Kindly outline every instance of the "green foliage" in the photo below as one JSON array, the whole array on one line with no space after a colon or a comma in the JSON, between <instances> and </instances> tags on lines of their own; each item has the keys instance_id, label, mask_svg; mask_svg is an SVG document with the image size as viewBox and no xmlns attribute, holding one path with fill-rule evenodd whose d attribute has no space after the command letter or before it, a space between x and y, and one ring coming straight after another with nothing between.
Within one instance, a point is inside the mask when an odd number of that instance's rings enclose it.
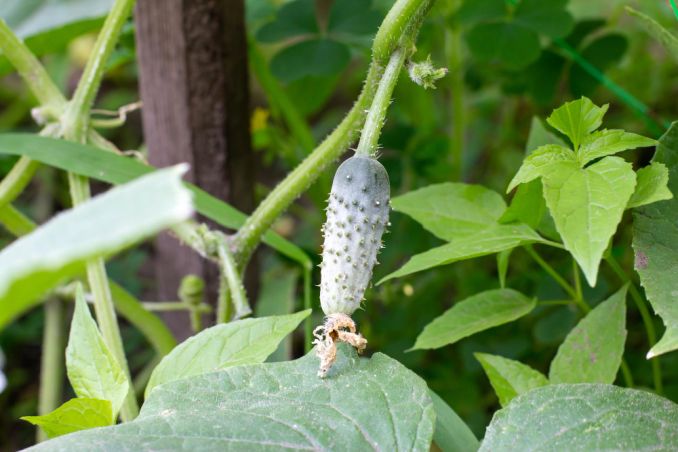
<instances>
[{"instance_id":1,"label":"green foliage","mask_svg":"<svg viewBox=\"0 0 678 452\"><path fill-rule=\"evenodd\" d=\"M123 184L153 172L154 168L132 158L122 156L97 147L26 134L0 134L0 154L26 156L32 159L63 170L115 185ZM184 185L192 194L196 211L226 228L236 229L242 225L246 217L243 213L192 184L184 183ZM271 232L264 236L264 241L285 255L305 266L311 265L308 257L302 250L278 235Z\"/></svg>"},{"instance_id":2,"label":"green foliage","mask_svg":"<svg viewBox=\"0 0 678 452\"><path fill-rule=\"evenodd\" d=\"M451 308L424 328L412 349L428 349L437 348L454 343L458 340L484 330L513 321L531 312L536 305L536 299L531 299L512 289L498 289L480 293L458 302Z\"/></svg>"},{"instance_id":3,"label":"green foliage","mask_svg":"<svg viewBox=\"0 0 678 452\"><path fill-rule=\"evenodd\" d=\"M106 345L85 301L82 285L78 284L76 290L76 305L72 321L68 345L66 349L66 365L68 378L76 394L80 398L104 400L110 402L111 419L115 419L130 388L130 384L123 370L113 354Z\"/></svg>"},{"instance_id":4,"label":"green foliage","mask_svg":"<svg viewBox=\"0 0 678 452\"><path fill-rule=\"evenodd\" d=\"M612 236L616 230L628 202L635 188L635 175L631 165L619 157L608 157L582 170L575 162L559 162L551 166L543 173L544 196L556 226L566 248L574 257L581 268L590 286L596 286L599 264Z\"/></svg>"},{"instance_id":5,"label":"green foliage","mask_svg":"<svg viewBox=\"0 0 678 452\"><path fill-rule=\"evenodd\" d=\"M506 208L506 204L499 194L482 186L457 183L445 183L425 187L394 198L390 201L394 211L405 213L418 222L431 233L444 240L453 240L458 237L471 235L480 229L484 229L495 225Z\"/></svg>"},{"instance_id":6,"label":"green foliage","mask_svg":"<svg viewBox=\"0 0 678 452\"><path fill-rule=\"evenodd\" d=\"M626 301L627 285L600 304L587 314L568 335L559 348L557 353L550 366L549 379L553 384L566 383L613 383L621 363L626 337Z\"/></svg>"},{"instance_id":7,"label":"green foliage","mask_svg":"<svg viewBox=\"0 0 678 452\"><path fill-rule=\"evenodd\" d=\"M642 450L647 449L672 451L678 443L678 424L674 421L678 416L678 406L670 401L647 392L600 384L562 384L538 388L514 399L510 405L496 413L481 445L480 451L529 450L538 445L539 450Z\"/></svg>"},{"instance_id":8,"label":"green foliage","mask_svg":"<svg viewBox=\"0 0 678 452\"><path fill-rule=\"evenodd\" d=\"M42 428L49 438L53 438L82 430L112 425L114 422L110 401L90 398L76 398L68 401L50 413L40 416L24 416L20 418Z\"/></svg>"},{"instance_id":9,"label":"green foliage","mask_svg":"<svg viewBox=\"0 0 678 452\"><path fill-rule=\"evenodd\" d=\"M595 286L600 262L636 187L636 176L631 165L620 158L610 156L625 150L653 145L654 140L620 130L608 130L594 131L601 126L608 105L598 107L585 97L557 108L546 120L550 125L568 137L573 145L573 150L554 144L542 145L527 157L509 185L509 191L520 184L529 182L539 177L542 181L544 198L566 248L574 257L582 269L589 284ZM666 194L659 186L652 191ZM602 159L589 165L595 159Z\"/></svg>"},{"instance_id":10,"label":"green foliage","mask_svg":"<svg viewBox=\"0 0 678 452\"><path fill-rule=\"evenodd\" d=\"M435 267L449 264L459 261L495 253L526 244L544 242L546 241L525 224L508 224L506 225L496 225L473 234L456 238L447 244L415 255L398 270L382 278L378 284L394 278L401 277Z\"/></svg>"},{"instance_id":11,"label":"green foliage","mask_svg":"<svg viewBox=\"0 0 678 452\"><path fill-rule=\"evenodd\" d=\"M258 40L267 43L290 40L294 42L276 53L271 61L271 72L283 82L291 82L311 77L324 77L341 73L347 66L351 57L349 44L360 41L361 37L368 37L373 34L381 18L379 14L370 8L365 9L365 2L361 0L346 0L339 2L334 2L330 11L326 30L321 30L317 22L315 5L312 0L294 0L283 5L278 12L275 19L263 25L256 34Z\"/></svg>"},{"instance_id":12,"label":"green foliage","mask_svg":"<svg viewBox=\"0 0 678 452\"><path fill-rule=\"evenodd\" d=\"M157 172L111 190L55 218L32 233L14 242L0 253L0 326L3 326L38 302L40 296L66 278L78 275L84 270L85 261L95 256L109 256L126 247L188 218L192 213L192 203L189 192L182 186L180 177L186 170L182 167L175 167Z\"/></svg>"},{"instance_id":13,"label":"green foliage","mask_svg":"<svg viewBox=\"0 0 678 452\"><path fill-rule=\"evenodd\" d=\"M634 209L633 246L635 253L635 265L651 305L667 327L663 337L648 353L649 358L678 349L678 305L675 300L678 289L678 280L675 269L678 268L678 231L675 226L678 222L678 201L674 196L672 199ZM678 193L678 123L673 123L671 127L661 138L652 163L665 165L668 169L668 189L674 193Z\"/></svg>"},{"instance_id":14,"label":"green foliage","mask_svg":"<svg viewBox=\"0 0 678 452\"><path fill-rule=\"evenodd\" d=\"M473 354L480 363L489 379L492 386L499 399L500 403L503 407L507 406L512 399L519 395L527 392L533 389L549 384L548 380L543 374L520 362L499 356L482 353Z\"/></svg>"},{"instance_id":15,"label":"green foliage","mask_svg":"<svg viewBox=\"0 0 678 452\"><path fill-rule=\"evenodd\" d=\"M667 167L662 163L654 161L649 165L638 170L636 174L637 178L636 188L627 205L627 208L639 207L659 201L672 199L673 195L668 187L669 179L669 172Z\"/></svg>"},{"instance_id":16,"label":"green foliage","mask_svg":"<svg viewBox=\"0 0 678 452\"><path fill-rule=\"evenodd\" d=\"M567 35L573 26L572 18L565 8L566 0L552 0L548 1L532 0L522 0L515 6L504 0L486 0L482 1L465 1L458 14L460 20L464 23L472 26L467 35L467 43L474 56L482 61L501 63L511 69L521 69L538 59L541 52L540 35L557 38Z\"/></svg>"},{"instance_id":17,"label":"green foliage","mask_svg":"<svg viewBox=\"0 0 678 452\"><path fill-rule=\"evenodd\" d=\"M279 343L298 326L301 321L309 315L311 311L307 310L295 314L240 320L211 327L185 341L164 357L154 370L146 388L146 395L150 394L155 387L176 380L217 370L240 365L261 363L277 348Z\"/></svg>"},{"instance_id":18,"label":"green foliage","mask_svg":"<svg viewBox=\"0 0 678 452\"><path fill-rule=\"evenodd\" d=\"M245 448L255 451L284 447L335 450L371 449L428 451L435 424L435 412L427 387L423 380L396 361L378 352L369 359L359 359L353 350L342 346L339 350L338 360L327 379L319 379L316 374L318 360L313 353L295 361L235 367L165 384L151 393L138 418L122 425L77 433L38 445L33 450L65 451L90 447L94 441L100 448L125 449L170 448L174 450L222 450L226 448Z\"/></svg>"}]
</instances>

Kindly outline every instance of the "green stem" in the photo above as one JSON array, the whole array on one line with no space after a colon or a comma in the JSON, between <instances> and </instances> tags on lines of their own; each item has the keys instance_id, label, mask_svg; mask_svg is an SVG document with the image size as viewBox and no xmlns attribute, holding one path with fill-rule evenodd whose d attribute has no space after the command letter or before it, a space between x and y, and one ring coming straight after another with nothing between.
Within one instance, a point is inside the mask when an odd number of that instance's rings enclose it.
<instances>
[{"instance_id":1,"label":"green stem","mask_svg":"<svg viewBox=\"0 0 678 452\"><path fill-rule=\"evenodd\" d=\"M0 223L11 233L16 236L24 235L30 233L34 228L34 223L27 217L10 204L0 206Z\"/></svg>"},{"instance_id":2,"label":"green stem","mask_svg":"<svg viewBox=\"0 0 678 452\"><path fill-rule=\"evenodd\" d=\"M42 351L40 375L40 387L38 409L38 415L44 415L50 413L61 405L64 373L64 353L65 347L64 320L65 320L63 304L59 299L50 299L44 304L45 320L43 332ZM43 430L39 428L37 434L38 441L43 441L47 439Z\"/></svg>"},{"instance_id":3,"label":"green stem","mask_svg":"<svg viewBox=\"0 0 678 452\"><path fill-rule=\"evenodd\" d=\"M92 50L92 56L87 63L72 99L68 104L61 120L62 128L65 139L81 143L87 142L90 110L103 76L105 65L116 43L121 30L131 11L134 0L116 0L108 15ZM122 367L131 383L131 375L125 355L103 258L95 258L88 262L86 266L90 289L94 297L95 314L105 342ZM69 172L69 183L71 196L74 206L84 203L91 197L88 179ZM138 413L138 407L134 392L131 387L121 408L121 418L125 421L133 420Z\"/></svg>"},{"instance_id":4,"label":"green stem","mask_svg":"<svg viewBox=\"0 0 678 452\"><path fill-rule=\"evenodd\" d=\"M656 332L652 318L648 308L639 290L614 257L610 253L604 258L609 266L622 282L629 282L629 292L641 316L650 348L656 344ZM662 395L663 391L662 373L659 359L650 359L652 368L654 388L657 393Z\"/></svg>"},{"instance_id":5,"label":"green stem","mask_svg":"<svg viewBox=\"0 0 678 452\"><path fill-rule=\"evenodd\" d=\"M31 180L40 164L39 162L33 160L23 155L14 165L10 171L0 183L0 207L12 202L20 195Z\"/></svg>"},{"instance_id":6,"label":"green stem","mask_svg":"<svg viewBox=\"0 0 678 452\"><path fill-rule=\"evenodd\" d=\"M0 49L2 53L14 67L37 99L39 103L45 106L52 107L57 113L61 111L66 103L66 99L53 82L44 68L33 54L23 42L12 31L8 26L3 19L0 19Z\"/></svg>"},{"instance_id":7,"label":"green stem","mask_svg":"<svg viewBox=\"0 0 678 452\"><path fill-rule=\"evenodd\" d=\"M150 361L145 364L141 371L139 371L134 379L133 384L134 392L136 397L139 398L143 397L145 389L151 376L153 371L157 366L163 357L159 355L155 355Z\"/></svg>"},{"instance_id":8,"label":"green stem","mask_svg":"<svg viewBox=\"0 0 678 452\"><path fill-rule=\"evenodd\" d=\"M378 143L382 128L385 122L386 113L391 102L392 94L399 77L401 70L405 60L405 53L401 50L395 50L391 56L382 76L365 121L355 155L359 155L371 157L375 156Z\"/></svg>"},{"instance_id":9,"label":"green stem","mask_svg":"<svg viewBox=\"0 0 678 452\"><path fill-rule=\"evenodd\" d=\"M109 13L92 50L91 56L88 60L73 97L69 102L62 118L63 131L65 136L73 136L82 137L80 141L87 136L90 118L90 111L102 80L106 64L116 44L122 28L130 14L134 4L135 0L116 0Z\"/></svg>"},{"instance_id":10,"label":"green stem","mask_svg":"<svg viewBox=\"0 0 678 452\"><path fill-rule=\"evenodd\" d=\"M466 120L465 116L464 85L464 78L462 57L461 28L459 24L455 22L451 27L446 28L445 35L445 45L447 57L449 73L449 84L451 107L451 118L450 122L451 128L451 138L449 144L449 156L453 172L452 179L457 181L463 179L463 155Z\"/></svg>"},{"instance_id":11,"label":"green stem","mask_svg":"<svg viewBox=\"0 0 678 452\"><path fill-rule=\"evenodd\" d=\"M234 307L233 320L240 319L249 315L252 311L246 296L245 289L238 271L233 255L228 249L227 243L223 240L218 245L218 253L223 274L229 290L229 297L221 296L217 311L217 323L224 323L231 320L227 314L228 309L227 305L230 299Z\"/></svg>"},{"instance_id":12,"label":"green stem","mask_svg":"<svg viewBox=\"0 0 678 452\"><path fill-rule=\"evenodd\" d=\"M675 0L670 0L670 3L674 13L677 19L678 19L678 5L677 5Z\"/></svg>"},{"instance_id":13,"label":"green stem","mask_svg":"<svg viewBox=\"0 0 678 452\"><path fill-rule=\"evenodd\" d=\"M572 269L573 273L574 287L576 295L576 300L575 300L585 313L588 313L591 309L589 305L585 301L583 295L580 275L578 267L576 261L572 257Z\"/></svg>"},{"instance_id":14,"label":"green stem","mask_svg":"<svg viewBox=\"0 0 678 452\"><path fill-rule=\"evenodd\" d=\"M194 310L200 313L209 313L212 309L208 304L201 304L196 306L182 301L164 301L162 302L143 302L142 305L147 311L156 312L179 311L185 310L186 311Z\"/></svg>"},{"instance_id":15,"label":"green stem","mask_svg":"<svg viewBox=\"0 0 678 452\"><path fill-rule=\"evenodd\" d=\"M292 202L315 181L328 165L339 157L355 139L364 120L365 112L372 100L379 79L383 71L382 67L373 62L371 66L362 92L355 104L335 130L281 182L276 186L248 218L238 232L235 238L239 267L244 267L264 234L283 211L287 209Z\"/></svg>"},{"instance_id":16,"label":"green stem","mask_svg":"<svg viewBox=\"0 0 678 452\"><path fill-rule=\"evenodd\" d=\"M575 303L578 297L576 292L574 288L537 253L531 245L527 245L523 247L526 251L540 267L548 273L568 294L572 299Z\"/></svg>"},{"instance_id":17,"label":"green stem","mask_svg":"<svg viewBox=\"0 0 678 452\"><path fill-rule=\"evenodd\" d=\"M263 235L283 211L320 176L323 170L340 156L356 138L365 118L365 111L371 104L386 64L392 52L403 45L409 45L404 50L409 51L415 39L422 21L431 5L431 0L398 0L390 10L379 29L373 43L373 56L363 89L355 104L335 130L271 192L250 216L236 234L234 242L235 255L239 268L244 268Z\"/></svg>"},{"instance_id":18,"label":"green stem","mask_svg":"<svg viewBox=\"0 0 678 452\"><path fill-rule=\"evenodd\" d=\"M633 377L629 366L625 359L622 359L621 366L622 375L626 386L632 389L635 385Z\"/></svg>"}]
</instances>

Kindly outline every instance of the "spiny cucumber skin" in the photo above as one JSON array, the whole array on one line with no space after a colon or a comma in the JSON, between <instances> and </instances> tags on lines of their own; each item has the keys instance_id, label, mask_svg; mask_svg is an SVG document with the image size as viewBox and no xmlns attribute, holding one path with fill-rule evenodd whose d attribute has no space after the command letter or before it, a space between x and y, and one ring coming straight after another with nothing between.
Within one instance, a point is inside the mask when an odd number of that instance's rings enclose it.
<instances>
[{"instance_id":1,"label":"spiny cucumber skin","mask_svg":"<svg viewBox=\"0 0 678 452\"><path fill-rule=\"evenodd\" d=\"M351 315L360 305L365 291L370 281L378 252L381 247L381 237L388 223L390 192L388 175L384 167L376 160L369 157L357 155L346 160L338 169L334 178L327 209L327 221L323 227L324 237L321 270L320 302L325 315L337 313Z\"/></svg>"}]
</instances>

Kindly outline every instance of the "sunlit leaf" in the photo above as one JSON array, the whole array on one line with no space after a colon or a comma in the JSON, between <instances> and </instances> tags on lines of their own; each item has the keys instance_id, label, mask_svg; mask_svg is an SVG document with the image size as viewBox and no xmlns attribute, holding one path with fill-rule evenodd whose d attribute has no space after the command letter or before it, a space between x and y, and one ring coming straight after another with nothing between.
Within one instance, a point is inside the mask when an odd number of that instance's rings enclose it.
<instances>
[{"instance_id":1,"label":"sunlit leaf","mask_svg":"<svg viewBox=\"0 0 678 452\"><path fill-rule=\"evenodd\" d=\"M310 314L310 309L295 314L240 320L211 327L188 339L163 358L153 372L146 388L147 396L157 386L176 380L238 365L262 363L277 348L279 343L298 326L300 322Z\"/></svg>"},{"instance_id":2,"label":"sunlit leaf","mask_svg":"<svg viewBox=\"0 0 678 452\"><path fill-rule=\"evenodd\" d=\"M581 145L577 152L577 157L582 165L585 165L594 159L618 153L626 150L644 147L654 146L657 144L656 140L622 130L615 129L611 130L604 129L593 133L587 136L582 140Z\"/></svg>"},{"instance_id":3,"label":"sunlit leaf","mask_svg":"<svg viewBox=\"0 0 678 452\"><path fill-rule=\"evenodd\" d=\"M352 348L340 346L337 361L327 378L321 379L317 375L319 361L313 352L296 361L240 366L172 382L157 388L152 392L135 420L115 426L79 432L39 444L31 450L70 451L88 449L93 445L102 450L176 450L182 451L231 450L266 451L286 449L340 450L428 451L434 431L435 411L425 382L398 362L378 352L369 359L359 359Z\"/></svg>"},{"instance_id":4,"label":"sunlit leaf","mask_svg":"<svg viewBox=\"0 0 678 452\"><path fill-rule=\"evenodd\" d=\"M559 348L557 353L550 366L549 378L552 383L613 383L621 363L627 333L626 328L626 299L627 287L625 286L586 315L568 335Z\"/></svg>"},{"instance_id":5,"label":"sunlit leaf","mask_svg":"<svg viewBox=\"0 0 678 452\"><path fill-rule=\"evenodd\" d=\"M600 127L603 118L608 108L607 104L602 107L598 107L585 97L580 98L580 99L566 103L555 110L547 119L548 124L569 137L576 151L582 141L587 135Z\"/></svg>"},{"instance_id":6,"label":"sunlit leaf","mask_svg":"<svg viewBox=\"0 0 678 452\"><path fill-rule=\"evenodd\" d=\"M164 229L189 218L193 211L191 196L181 183L181 175L186 171L184 166L162 170L115 188L55 217L32 233L15 241L0 252L0 328L32 306L46 291L65 279L83 273L85 261L96 256L108 256Z\"/></svg>"},{"instance_id":7,"label":"sunlit leaf","mask_svg":"<svg viewBox=\"0 0 678 452\"><path fill-rule=\"evenodd\" d=\"M547 385L549 381L543 374L520 362L499 356L482 353L473 354L482 366L502 406L507 406L512 399L519 395L541 386Z\"/></svg>"},{"instance_id":8,"label":"sunlit leaf","mask_svg":"<svg viewBox=\"0 0 678 452\"><path fill-rule=\"evenodd\" d=\"M635 174L630 164L617 157L607 157L582 170L577 162L559 162L550 166L542 176L545 199L558 231L562 238L566 249L571 253L582 269L589 284L593 287L596 283L599 264L603 254L621 219L623 213L635 187Z\"/></svg>"},{"instance_id":9,"label":"sunlit leaf","mask_svg":"<svg viewBox=\"0 0 678 452\"><path fill-rule=\"evenodd\" d=\"M675 273L678 266L678 199L674 198L670 200L654 203L634 210L633 245L635 252L635 267L638 272L649 301L666 326L666 330L663 337L648 353L649 358L678 349L678 278ZM678 194L678 123L674 122L671 127L661 138L652 162L666 165L669 172L669 190Z\"/></svg>"},{"instance_id":10,"label":"sunlit leaf","mask_svg":"<svg viewBox=\"0 0 678 452\"><path fill-rule=\"evenodd\" d=\"M644 205L653 203L658 201L672 199L673 195L668 187L669 179L669 171L665 164L654 161L649 165L637 171L637 183L636 188L628 203L627 208L639 207Z\"/></svg>"},{"instance_id":11,"label":"sunlit leaf","mask_svg":"<svg viewBox=\"0 0 678 452\"><path fill-rule=\"evenodd\" d=\"M68 345L66 349L66 367L69 380L77 396L83 398L106 400L110 402L114 419L121 407L130 387L127 377L113 354L107 346L90 312L84 297L82 285L78 284L76 291L76 305L72 321Z\"/></svg>"},{"instance_id":12,"label":"sunlit leaf","mask_svg":"<svg viewBox=\"0 0 678 452\"><path fill-rule=\"evenodd\" d=\"M40 416L24 416L20 418L43 429L46 434L49 438L53 438L73 432L99 427L108 426L113 424L113 418L110 401L87 398L76 398L68 401L50 413Z\"/></svg>"},{"instance_id":13,"label":"sunlit leaf","mask_svg":"<svg viewBox=\"0 0 678 452\"><path fill-rule=\"evenodd\" d=\"M407 214L429 231L440 238L446 240L453 240L462 236L475 233L482 229L494 226L506 208L506 204L499 194L482 186L459 183L444 183L429 186L410 192L392 199L391 203L394 210Z\"/></svg>"},{"instance_id":14,"label":"sunlit leaf","mask_svg":"<svg viewBox=\"0 0 678 452\"><path fill-rule=\"evenodd\" d=\"M495 253L526 244L545 241L534 230L523 224L506 224L484 229L475 234L461 237L446 244L413 256L409 261L398 270L381 279L378 285L390 279L404 276L434 267L453 263L461 260L473 258Z\"/></svg>"},{"instance_id":15,"label":"sunlit leaf","mask_svg":"<svg viewBox=\"0 0 678 452\"><path fill-rule=\"evenodd\" d=\"M541 387L517 397L505 408L495 413L480 448L481 452L534 450L538 444L538 450L565 451L621 450L626 451L655 450L672 451L678 443L678 405L666 399L645 391L622 388L603 384L563 384Z\"/></svg>"},{"instance_id":16,"label":"sunlit leaf","mask_svg":"<svg viewBox=\"0 0 678 452\"><path fill-rule=\"evenodd\" d=\"M517 319L529 313L536 305L536 299L530 299L513 289L498 289L479 293L456 303L453 307L427 325L417 339L412 349L432 349L455 343L458 340L476 333Z\"/></svg>"}]
</instances>

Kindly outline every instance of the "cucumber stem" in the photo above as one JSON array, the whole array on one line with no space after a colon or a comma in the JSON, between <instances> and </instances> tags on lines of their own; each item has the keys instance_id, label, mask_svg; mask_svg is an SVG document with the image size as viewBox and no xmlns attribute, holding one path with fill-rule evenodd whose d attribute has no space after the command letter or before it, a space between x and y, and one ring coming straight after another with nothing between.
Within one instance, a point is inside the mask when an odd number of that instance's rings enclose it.
<instances>
[{"instance_id":1,"label":"cucumber stem","mask_svg":"<svg viewBox=\"0 0 678 452\"><path fill-rule=\"evenodd\" d=\"M357 149L355 154L371 157L375 156L381 131L384 124L387 110L391 102L392 94L396 84L405 60L405 52L401 49L396 49L392 54L387 65L379 84L364 124Z\"/></svg>"}]
</instances>

